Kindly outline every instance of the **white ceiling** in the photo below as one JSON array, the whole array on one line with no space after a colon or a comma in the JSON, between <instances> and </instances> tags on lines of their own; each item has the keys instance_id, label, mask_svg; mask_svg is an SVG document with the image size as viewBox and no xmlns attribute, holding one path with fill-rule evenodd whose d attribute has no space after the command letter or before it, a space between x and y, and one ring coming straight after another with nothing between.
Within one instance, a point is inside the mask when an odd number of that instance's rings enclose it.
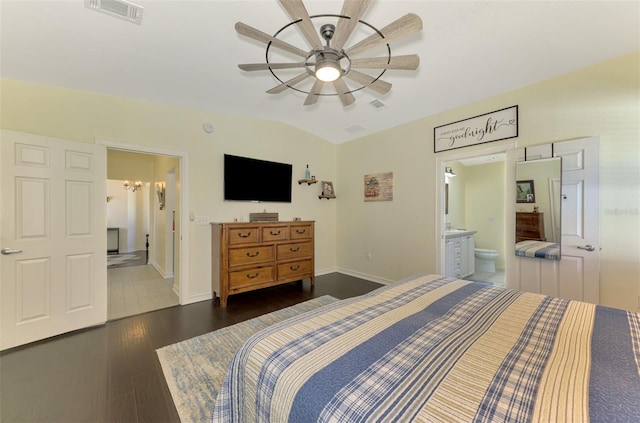
<instances>
[{"instance_id":1,"label":"white ceiling","mask_svg":"<svg viewBox=\"0 0 640 423\"><path fill-rule=\"evenodd\" d=\"M390 70L381 78L393 84L392 90L384 96L363 89L355 93L356 103L344 108L336 96L323 96L315 106L302 106L306 95L289 89L275 96L264 92L280 83L267 71L245 72L238 69L237 64L264 62L266 46L237 34L233 26L238 20L272 35L291 21L277 0L134 1L145 9L142 24L138 25L86 9L83 0L46 1L0 0L0 73L2 77L139 99L218 112L253 116L288 123L334 143L341 143L629 53L640 50L640 1L411 1L377 0L361 18L379 29L409 12L419 14L425 26L421 32L391 44L392 55L419 53L421 61L418 71ZM340 13L342 1L306 0L310 15ZM311 48L293 31L284 31L281 38L305 50ZM360 30L347 43L348 47L368 33ZM282 73L283 80L301 73L299 69ZM377 99L386 106L378 110L368 103ZM318 28L327 20L318 18L312 21ZM382 55L375 52L364 57Z\"/></svg>"}]
</instances>

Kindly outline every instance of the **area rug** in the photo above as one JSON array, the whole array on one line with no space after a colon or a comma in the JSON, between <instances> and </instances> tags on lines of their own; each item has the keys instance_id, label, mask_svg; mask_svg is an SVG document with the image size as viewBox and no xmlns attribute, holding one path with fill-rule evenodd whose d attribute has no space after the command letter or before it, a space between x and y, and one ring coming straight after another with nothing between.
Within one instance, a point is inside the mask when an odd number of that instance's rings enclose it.
<instances>
[{"instance_id":1,"label":"area rug","mask_svg":"<svg viewBox=\"0 0 640 423\"><path fill-rule=\"evenodd\" d=\"M161 348L156 351L176 408L182 422L209 422L211 412L228 367L236 351L250 336L271 325L337 301L334 297L326 295L270 313L187 340Z\"/></svg>"},{"instance_id":2,"label":"area rug","mask_svg":"<svg viewBox=\"0 0 640 423\"><path fill-rule=\"evenodd\" d=\"M480 280L467 277L463 279L466 280L482 284L487 285L494 285L492 282L488 281Z\"/></svg>"},{"instance_id":3,"label":"area rug","mask_svg":"<svg viewBox=\"0 0 640 423\"><path fill-rule=\"evenodd\" d=\"M135 265L139 265L144 264L143 256L139 254L133 253L135 254L125 254L111 255L107 255L107 266L111 268L116 267L121 267Z\"/></svg>"}]
</instances>

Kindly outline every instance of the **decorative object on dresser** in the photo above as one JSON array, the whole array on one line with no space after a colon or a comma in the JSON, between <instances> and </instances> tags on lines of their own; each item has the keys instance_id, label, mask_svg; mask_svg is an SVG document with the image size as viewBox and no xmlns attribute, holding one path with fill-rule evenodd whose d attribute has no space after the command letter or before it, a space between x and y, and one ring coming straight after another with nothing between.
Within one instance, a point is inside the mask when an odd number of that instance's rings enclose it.
<instances>
[{"instance_id":1,"label":"decorative object on dresser","mask_svg":"<svg viewBox=\"0 0 640 423\"><path fill-rule=\"evenodd\" d=\"M279 219L279 214L277 213L269 213L265 211L261 213L250 213L250 222L257 222L262 221L277 222Z\"/></svg>"},{"instance_id":2,"label":"decorative object on dresser","mask_svg":"<svg viewBox=\"0 0 640 423\"><path fill-rule=\"evenodd\" d=\"M528 212L516 212L516 243L526 240L546 241L544 226L544 213Z\"/></svg>"},{"instance_id":3,"label":"decorative object on dresser","mask_svg":"<svg viewBox=\"0 0 640 423\"><path fill-rule=\"evenodd\" d=\"M295 221L288 222L211 223L212 229L212 287L213 297L220 296L220 307L226 307L228 295L231 295L309 278L311 286L315 286L314 245L314 221Z\"/></svg>"}]
</instances>

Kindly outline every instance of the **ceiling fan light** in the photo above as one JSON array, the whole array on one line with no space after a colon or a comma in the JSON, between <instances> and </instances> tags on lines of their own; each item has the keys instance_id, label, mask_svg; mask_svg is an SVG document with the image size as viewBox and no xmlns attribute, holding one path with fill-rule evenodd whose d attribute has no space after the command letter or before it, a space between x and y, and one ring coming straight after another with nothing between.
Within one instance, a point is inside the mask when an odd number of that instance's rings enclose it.
<instances>
[{"instance_id":1,"label":"ceiling fan light","mask_svg":"<svg viewBox=\"0 0 640 423\"><path fill-rule=\"evenodd\" d=\"M318 80L325 82L332 82L340 78L342 73L339 63L332 59L323 59L318 61L315 67L315 75Z\"/></svg>"}]
</instances>

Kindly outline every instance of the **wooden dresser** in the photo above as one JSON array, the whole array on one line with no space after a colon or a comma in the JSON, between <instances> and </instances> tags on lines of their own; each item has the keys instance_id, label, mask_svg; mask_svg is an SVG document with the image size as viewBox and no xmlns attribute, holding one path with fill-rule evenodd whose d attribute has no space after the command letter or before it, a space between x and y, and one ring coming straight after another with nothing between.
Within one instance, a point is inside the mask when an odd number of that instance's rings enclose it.
<instances>
[{"instance_id":1,"label":"wooden dresser","mask_svg":"<svg viewBox=\"0 0 640 423\"><path fill-rule=\"evenodd\" d=\"M212 229L212 290L214 298L219 295L221 307L226 307L228 296L239 293L309 278L313 287L315 283L314 262L314 221L295 221L288 222L211 223Z\"/></svg>"},{"instance_id":2,"label":"wooden dresser","mask_svg":"<svg viewBox=\"0 0 640 423\"><path fill-rule=\"evenodd\" d=\"M525 240L531 240L546 241L544 226L544 213L530 212L516 212L516 243Z\"/></svg>"}]
</instances>

